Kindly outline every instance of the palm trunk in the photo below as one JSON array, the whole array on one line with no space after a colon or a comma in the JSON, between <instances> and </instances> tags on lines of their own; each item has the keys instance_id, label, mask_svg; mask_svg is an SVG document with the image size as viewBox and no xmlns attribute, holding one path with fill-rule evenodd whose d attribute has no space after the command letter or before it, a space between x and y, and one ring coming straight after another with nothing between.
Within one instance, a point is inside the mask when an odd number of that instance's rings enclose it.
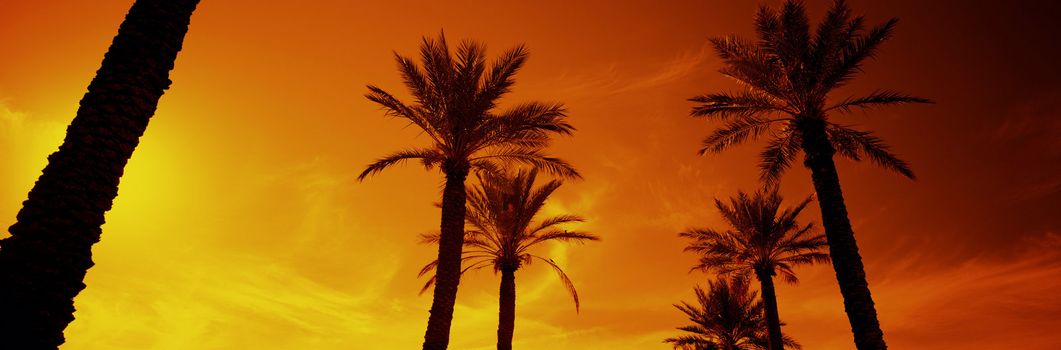
<instances>
[{"instance_id":1,"label":"palm trunk","mask_svg":"<svg viewBox=\"0 0 1061 350\"><path fill-rule=\"evenodd\" d=\"M810 169L822 216L822 220L830 250L830 255L854 337L856 348L860 350L883 350L887 348L884 340L868 285L864 268L845 205L837 171L832 157L835 151L827 137L824 121L817 119L806 121L801 128L803 137L802 145L805 155L805 165Z\"/></svg>"},{"instance_id":2,"label":"palm trunk","mask_svg":"<svg viewBox=\"0 0 1061 350\"><path fill-rule=\"evenodd\" d=\"M111 208L124 167L131 156L157 107L158 101L170 84L169 73L182 46L189 22L199 0L138 0L131 7L88 89L58 151L49 156L49 161L17 216L17 221L9 230L11 236L0 242L0 343L20 349L53 349L64 342L63 330L74 318L73 298L85 287L82 280L92 265L91 246L99 241L105 212Z\"/></svg>"},{"instance_id":3,"label":"palm trunk","mask_svg":"<svg viewBox=\"0 0 1061 350\"><path fill-rule=\"evenodd\" d=\"M436 273L436 282L433 294L433 300L423 346L423 350L446 350L448 343L454 306L460 277L466 207L465 181L470 168L466 165L446 167L446 184L443 192L438 261Z\"/></svg>"},{"instance_id":4,"label":"palm trunk","mask_svg":"<svg viewBox=\"0 0 1061 350\"><path fill-rule=\"evenodd\" d=\"M515 306L516 295L515 286L514 270L506 269L502 269L501 274L501 281L499 293L499 322L497 334L498 337L497 344L497 350L511 350L514 330Z\"/></svg>"},{"instance_id":5,"label":"palm trunk","mask_svg":"<svg viewBox=\"0 0 1061 350\"><path fill-rule=\"evenodd\" d=\"M761 297L764 303L764 308L767 324L769 350L783 350L783 339L782 335L777 302L775 287L772 274L768 272L760 272L756 274L761 284Z\"/></svg>"}]
</instances>

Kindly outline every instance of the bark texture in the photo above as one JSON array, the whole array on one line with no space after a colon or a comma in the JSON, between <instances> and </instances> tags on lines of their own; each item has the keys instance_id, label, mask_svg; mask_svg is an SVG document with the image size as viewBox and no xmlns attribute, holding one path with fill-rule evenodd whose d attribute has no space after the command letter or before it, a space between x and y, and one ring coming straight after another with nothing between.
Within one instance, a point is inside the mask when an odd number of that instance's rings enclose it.
<instances>
[{"instance_id":1,"label":"bark texture","mask_svg":"<svg viewBox=\"0 0 1061 350\"><path fill-rule=\"evenodd\" d=\"M783 342L775 286L773 280L773 276L772 272L756 272L761 285L761 296L764 303L764 311L767 325L768 345L770 350L783 350Z\"/></svg>"},{"instance_id":2,"label":"bark texture","mask_svg":"<svg viewBox=\"0 0 1061 350\"><path fill-rule=\"evenodd\" d=\"M73 298L84 288L83 278L92 265L91 246L99 241L105 212L110 209L125 167L156 109L159 99L170 85L169 73L182 46L191 16L199 0L137 0L128 12L86 93L58 151L48 157L48 163L17 215L17 222L8 229L12 236L0 241L0 343L19 349L54 349L64 342L63 330L74 318Z\"/></svg>"},{"instance_id":3,"label":"bark texture","mask_svg":"<svg viewBox=\"0 0 1061 350\"><path fill-rule=\"evenodd\" d=\"M885 344L866 277L861 257L858 249L845 204L838 175L833 158L835 151L826 134L824 121L820 119L811 119L800 122L803 136L802 145L805 156L805 166L810 170L822 216L822 220L830 250L830 255L854 337L856 348L860 350L883 350L887 348Z\"/></svg>"},{"instance_id":4,"label":"bark texture","mask_svg":"<svg viewBox=\"0 0 1061 350\"><path fill-rule=\"evenodd\" d=\"M501 281L499 293L499 314L497 350L511 350L514 331L515 307L516 296L514 270L506 269L501 270Z\"/></svg>"},{"instance_id":5,"label":"bark texture","mask_svg":"<svg viewBox=\"0 0 1061 350\"><path fill-rule=\"evenodd\" d=\"M452 317L460 278L461 262L464 237L464 225L466 209L466 200L465 183L469 170L469 165L449 165L445 166L446 182L443 193L438 260L436 272L436 283L434 288L432 305L423 346L423 350L444 350L448 346Z\"/></svg>"}]
</instances>

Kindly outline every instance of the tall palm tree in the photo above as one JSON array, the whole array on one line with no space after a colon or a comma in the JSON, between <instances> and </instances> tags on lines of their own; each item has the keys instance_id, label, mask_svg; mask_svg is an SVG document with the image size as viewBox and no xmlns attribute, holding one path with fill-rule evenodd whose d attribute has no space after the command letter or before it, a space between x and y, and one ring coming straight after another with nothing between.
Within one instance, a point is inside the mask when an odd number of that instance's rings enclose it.
<instances>
[{"instance_id":1,"label":"tall palm tree","mask_svg":"<svg viewBox=\"0 0 1061 350\"><path fill-rule=\"evenodd\" d=\"M716 198L715 203L725 222L733 229L724 231L709 229L693 229L680 234L693 240L684 250L701 254L700 262L693 268L705 271L713 270L723 275L735 275L745 279L753 276L760 282L770 350L782 350L783 343L773 276L780 275L786 282L793 283L799 282L792 268L799 265L828 262L828 254L822 252L827 244L823 235L813 233L813 224L800 225L797 221L798 214L811 202L809 197L793 207L781 210L782 197L778 194L776 186L755 192L752 196L740 191L728 204Z\"/></svg>"},{"instance_id":2,"label":"tall palm tree","mask_svg":"<svg viewBox=\"0 0 1061 350\"><path fill-rule=\"evenodd\" d=\"M112 206L124 167L131 156L156 109L158 101L170 84L169 73L182 46L197 0L137 0L128 12L86 93L58 151L49 156L49 161L17 216L17 222L9 228L11 236L0 241L0 343L22 349L54 349L64 342L63 330L74 318L73 298L84 288L83 279L91 265L91 246L100 240L104 214Z\"/></svg>"},{"instance_id":3,"label":"tall palm tree","mask_svg":"<svg viewBox=\"0 0 1061 350\"><path fill-rule=\"evenodd\" d=\"M497 107L500 98L509 92L514 83L514 76L527 60L527 50L521 45L506 52L487 68L484 45L466 41L457 46L455 58L442 34L437 39L424 38L420 50L422 65L402 55L395 54L399 71L413 98L413 104L407 104L380 88L370 85L367 98L381 106L388 116L403 118L422 130L432 141L430 146L399 151L379 159L368 166L359 176L359 181L390 166L409 160L417 160L428 169L439 168L446 178L442 196L437 285L435 289L423 350L446 350L460 275L466 205L465 180L471 170L500 174L502 165L512 163L531 165L561 176L579 178L578 172L566 162L543 154L552 134L570 135L574 129L566 120L566 110L560 103L525 102L504 110Z\"/></svg>"},{"instance_id":4,"label":"tall palm tree","mask_svg":"<svg viewBox=\"0 0 1061 350\"><path fill-rule=\"evenodd\" d=\"M700 153L720 152L747 140L769 135L771 140L761 155L761 178L767 182L775 182L802 151L805 165L811 171L833 264L857 348L861 350L886 348L846 208L833 158L834 154L858 161L866 157L881 166L913 179L914 175L908 165L892 153L882 140L870 132L857 130L832 121L830 115L897 104L930 102L925 99L891 91L877 91L865 96L848 98L830 102L829 93L851 81L861 70L862 64L876 53L883 42L890 38L898 20L892 19L866 30L863 16L853 17L844 0L836 0L812 37L804 7L800 1L787 0L779 11L763 6L755 18L759 41L753 41L734 36L711 39L712 44L723 62L721 72L747 87L744 91L712 93L689 99L697 103L691 115L723 121L724 125L706 138Z\"/></svg>"},{"instance_id":5,"label":"tall palm tree","mask_svg":"<svg viewBox=\"0 0 1061 350\"><path fill-rule=\"evenodd\" d=\"M501 274L497 344L498 350L511 350L514 329L515 307L515 272L535 260L541 261L553 268L573 299L577 311L579 307L579 299L573 284L566 274L552 259L533 254L529 251L542 243L553 241L572 242L599 241L599 237L588 232L569 231L558 227L566 223L582 222L583 218L573 215L559 215L540 220L535 220L550 195L563 184L558 180L552 180L539 187L534 187L537 170L526 171L520 170L513 176L479 176L480 185L469 189L466 239L463 259L465 263L462 273L469 270L490 267ZM423 236L425 243L439 243L439 234L429 234ZM420 272L422 276L435 270L438 260L426 265ZM421 294L433 285L436 278L432 276L421 290Z\"/></svg>"},{"instance_id":6,"label":"tall palm tree","mask_svg":"<svg viewBox=\"0 0 1061 350\"><path fill-rule=\"evenodd\" d=\"M664 342L671 343L675 349L690 350L766 350L768 342L764 331L765 325L762 300L757 300L757 292L750 290L747 279L738 277L731 279L720 279L716 281L709 281L707 293L697 285L694 289L698 305L683 302L674 306L687 315L692 324L677 328L690 334L665 339ZM790 337L784 336L784 346L791 349L801 349L800 345Z\"/></svg>"}]
</instances>

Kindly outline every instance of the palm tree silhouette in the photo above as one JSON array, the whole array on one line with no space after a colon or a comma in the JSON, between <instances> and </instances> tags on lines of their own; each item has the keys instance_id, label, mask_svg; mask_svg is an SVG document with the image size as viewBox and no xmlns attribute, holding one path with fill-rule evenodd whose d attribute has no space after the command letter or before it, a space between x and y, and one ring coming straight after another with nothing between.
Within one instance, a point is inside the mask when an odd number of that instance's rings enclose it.
<instances>
[{"instance_id":1,"label":"palm tree silhouette","mask_svg":"<svg viewBox=\"0 0 1061 350\"><path fill-rule=\"evenodd\" d=\"M690 350L753 350L768 349L762 300L757 300L757 293L750 290L748 280L738 277L731 279L720 279L716 281L708 281L708 291L706 292L698 286L694 287L698 305L683 302L674 306L687 315L692 324L677 328L689 334L665 339L664 342L671 343L675 349ZM784 345L791 349L801 349L800 345L792 338L783 336Z\"/></svg>"},{"instance_id":2,"label":"palm tree silhouette","mask_svg":"<svg viewBox=\"0 0 1061 350\"><path fill-rule=\"evenodd\" d=\"M599 241L599 237L588 232L570 231L557 227L564 224L584 221L582 217L571 215L559 215L540 220L535 220L549 196L563 184L560 180L552 180L539 187L534 187L537 170L524 171L520 170L513 176L479 176L479 185L469 190L466 239L463 259L465 266L461 272L488 267L492 267L495 273L501 273L499 318L497 348L501 350L511 350L514 329L515 307L515 272L538 259L553 268L573 299L577 311L579 307L579 299L573 284L564 271L551 259L530 253L531 249L542 243L553 241L572 242ZM433 272L438 264L437 260L426 265L420 272L420 276ZM428 234L423 236L423 242L438 244L439 234ZM435 283L436 277L432 276L421 290L421 294Z\"/></svg>"},{"instance_id":3,"label":"palm tree silhouette","mask_svg":"<svg viewBox=\"0 0 1061 350\"><path fill-rule=\"evenodd\" d=\"M64 342L63 330L74 318L73 298L85 287L83 281L88 269L92 266L91 246L100 240L105 215L117 194L120 177L156 109L160 98L171 83L169 75L182 44L198 0L137 0L129 10L84 97L58 151L48 157L49 162L32 189L17 216L17 222L9 228L11 236L0 241L0 343L10 347L21 349L54 349Z\"/></svg>"},{"instance_id":4,"label":"palm tree silhouette","mask_svg":"<svg viewBox=\"0 0 1061 350\"><path fill-rule=\"evenodd\" d=\"M534 102L522 103L503 111L497 109L498 100L509 92L514 83L514 76L527 60L527 51L522 45L505 52L487 69L484 45L468 41L463 42L456 48L456 57L451 53L444 36L440 34L438 39L424 38L420 50L422 66L399 54L395 54L401 76L414 99L413 105L407 104L380 88L369 85L368 99L380 105L389 116L404 118L422 130L433 142L430 146L399 151L379 159L368 166L359 176L359 181L390 166L409 160L417 160L428 169L439 168L446 177L442 198L437 280L423 350L443 350L448 346L450 325L460 276L466 204L465 180L471 170L500 175L503 164L518 163L534 166L560 176L578 178L578 172L565 161L544 155L543 150L549 143L551 134L570 135L574 129L566 120L566 110L562 104Z\"/></svg>"},{"instance_id":5,"label":"palm tree silhouette","mask_svg":"<svg viewBox=\"0 0 1061 350\"><path fill-rule=\"evenodd\" d=\"M807 198L794 207L781 210L782 198L775 187L758 191L751 195L741 192L727 204L717 199L715 203L724 220L733 230L720 231L712 229L693 229L680 234L693 240L684 250L701 254L700 262L693 268L705 271L713 270L723 275L735 275L743 278L756 277L761 285L762 299L764 303L768 338L770 350L781 350L783 342L773 277L779 274L787 282L797 284L798 280L792 268L799 265L828 262L828 254L821 252L827 244L824 236L812 233L813 224L800 225L797 221L798 214L810 203L811 198Z\"/></svg>"},{"instance_id":6,"label":"palm tree silhouette","mask_svg":"<svg viewBox=\"0 0 1061 350\"><path fill-rule=\"evenodd\" d=\"M779 11L763 6L755 18L759 41L751 41L736 36L713 38L711 42L723 62L721 72L747 87L745 91L707 94L689 99L699 104L692 109L692 115L721 121L725 124L705 139L700 153L720 152L745 141L769 134L769 144L761 154L761 178L769 184L776 181L801 151L804 155L804 165L811 171L832 260L857 348L861 350L886 348L845 204L833 158L834 154L858 161L866 157L881 166L910 178L915 178L908 164L892 154L882 140L870 132L857 130L830 120L829 114L907 103L929 103L926 99L891 91L877 91L865 96L844 99L831 104L827 102L830 92L845 85L861 71L862 64L876 53L882 43L890 38L898 19L892 19L865 31L863 16L853 17L844 0L836 0L812 37L804 7L800 1L787 0Z\"/></svg>"}]
</instances>

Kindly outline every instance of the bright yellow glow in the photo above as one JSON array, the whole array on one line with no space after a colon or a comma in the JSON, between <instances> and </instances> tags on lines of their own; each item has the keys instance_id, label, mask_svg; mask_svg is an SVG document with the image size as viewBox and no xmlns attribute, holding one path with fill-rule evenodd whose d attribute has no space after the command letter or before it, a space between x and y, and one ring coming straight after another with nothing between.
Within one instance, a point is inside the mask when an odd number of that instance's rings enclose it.
<instances>
[{"instance_id":1,"label":"bright yellow glow","mask_svg":"<svg viewBox=\"0 0 1061 350\"><path fill-rule=\"evenodd\" d=\"M558 260L578 288L583 307L579 315L551 269L538 263L517 273L517 349L592 350L668 349L661 341L686 321L670 304L692 299L692 287L707 277L687 270L695 262L676 233L688 227L721 227L710 200L757 187L756 157L762 143L717 156L697 157L697 146L714 124L688 117L689 96L737 87L716 72L719 63L705 41L708 36L751 32L756 1L456 2L268 1L204 0L195 16L168 91L128 167L89 272L63 350L416 349L422 341L431 295L418 296L417 270L435 257L433 247L417 244L417 234L438 228L440 175L410 164L358 183L355 178L361 167L382 154L427 141L414 128L387 117L361 96L370 82L405 97L391 51L415 56L420 37L444 30L453 42L466 37L487 42L491 56L522 41L532 53L507 104L532 99L567 103L577 132L549 150L580 168L586 180L565 183L543 214L573 213L590 219L578 228L597 233L604 241L580 246L545 246L539 252ZM912 184L865 164L840 162L844 188L888 343L895 349L1014 348L1041 350L1056 348L1061 310L1055 292L1061 285L1056 213L1058 168L1033 151L1057 150L1058 125L1056 116L1057 86L1049 85L1010 106L991 89L1016 85L995 76L1048 76L1042 70L1017 73L1012 57L994 58L978 40L956 41L954 34L965 30L955 11L928 12L931 6L856 1L855 8L903 17L900 34L850 89L897 88L942 101L930 109L897 109L844 120L875 130L914 164L921 178ZM0 225L9 226L49 155L56 149L131 0L3 2L0 18ZM798 269L802 284L778 286L784 329L811 350L851 349L850 333L830 266ZM462 279L452 333L452 350L493 349L496 334L498 277L483 269ZM813 193L806 171L797 167L782 182L788 200ZM1030 45L1036 56L1049 57L1049 47ZM947 142L930 141L925 132L939 133ZM824 1L807 1L816 15ZM1026 141L1028 153L1008 150ZM1005 130L999 138L978 130ZM981 74L989 64L1002 74ZM814 208L803 219L819 221ZM932 51L925 42L947 46Z\"/></svg>"}]
</instances>

